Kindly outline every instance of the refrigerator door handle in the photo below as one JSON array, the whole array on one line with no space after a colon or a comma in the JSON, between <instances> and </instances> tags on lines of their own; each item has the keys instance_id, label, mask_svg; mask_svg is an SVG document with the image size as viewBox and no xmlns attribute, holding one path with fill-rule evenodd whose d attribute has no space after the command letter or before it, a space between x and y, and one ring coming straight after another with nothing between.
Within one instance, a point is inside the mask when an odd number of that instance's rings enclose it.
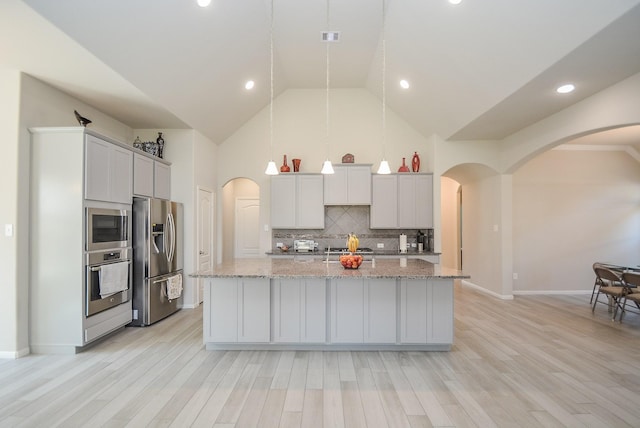
<instances>
[{"instance_id":1,"label":"refrigerator door handle","mask_svg":"<svg viewBox=\"0 0 640 428\"><path fill-rule=\"evenodd\" d=\"M169 253L168 260L170 263L174 260L173 259L175 252L175 243L176 239L175 224L174 218L172 213L169 213L168 216L169 230L168 230L170 238Z\"/></svg>"}]
</instances>

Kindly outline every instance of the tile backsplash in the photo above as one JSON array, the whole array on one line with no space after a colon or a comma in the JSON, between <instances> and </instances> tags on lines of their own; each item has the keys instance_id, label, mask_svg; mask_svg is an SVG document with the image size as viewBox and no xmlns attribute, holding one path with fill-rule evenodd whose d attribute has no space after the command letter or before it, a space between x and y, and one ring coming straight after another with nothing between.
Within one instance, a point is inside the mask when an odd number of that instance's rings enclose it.
<instances>
[{"instance_id":1,"label":"tile backsplash","mask_svg":"<svg viewBox=\"0 0 640 428\"><path fill-rule=\"evenodd\" d=\"M295 229L277 229L272 231L272 240L274 248L279 241L292 247L294 239L312 239L317 242L320 250L328 246L335 247L345 247L348 233L355 233L359 238L361 247L376 249L378 243L384 243L384 250L397 251L399 247L399 234L405 233L409 244L416 242L417 229L369 229L369 221L370 210L369 206L325 206L325 229L307 229L303 230ZM426 242L433 243L433 229L422 229L423 233L429 237ZM430 247L424 251L433 251Z\"/></svg>"}]
</instances>

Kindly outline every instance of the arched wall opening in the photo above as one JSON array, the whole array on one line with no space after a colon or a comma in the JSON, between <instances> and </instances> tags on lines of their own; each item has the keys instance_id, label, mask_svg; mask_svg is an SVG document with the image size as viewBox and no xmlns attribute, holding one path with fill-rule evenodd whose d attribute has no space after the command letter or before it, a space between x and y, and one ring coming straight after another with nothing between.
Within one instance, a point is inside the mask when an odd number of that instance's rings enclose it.
<instances>
[{"instance_id":1,"label":"arched wall opening","mask_svg":"<svg viewBox=\"0 0 640 428\"><path fill-rule=\"evenodd\" d=\"M221 233L222 249L220 250L222 261L229 261L235 258L237 247L237 233L236 228L237 216L236 209L238 200L255 200L260 201L260 187L256 182L248 178L238 177L230 180L223 185L222 190L222 198ZM259 219L253 227L259 230ZM255 238L260 239L256 234Z\"/></svg>"}]
</instances>

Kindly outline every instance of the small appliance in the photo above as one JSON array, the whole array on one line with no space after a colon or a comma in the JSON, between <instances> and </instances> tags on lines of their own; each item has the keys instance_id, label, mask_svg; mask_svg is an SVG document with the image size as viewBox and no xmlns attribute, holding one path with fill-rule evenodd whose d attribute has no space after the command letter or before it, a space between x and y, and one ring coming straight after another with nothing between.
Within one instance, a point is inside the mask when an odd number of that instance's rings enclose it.
<instances>
[{"instance_id":1,"label":"small appliance","mask_svg":"<svg viewBox=\"0 0 640 428\"><path fill-rule=\"evenodd\" d=\"M317 247L317 245L313 240L309 240L304 239L300 240L294 240L294 251L297 252L310 252L314 251Z\"/></svg>"}]
</instances>

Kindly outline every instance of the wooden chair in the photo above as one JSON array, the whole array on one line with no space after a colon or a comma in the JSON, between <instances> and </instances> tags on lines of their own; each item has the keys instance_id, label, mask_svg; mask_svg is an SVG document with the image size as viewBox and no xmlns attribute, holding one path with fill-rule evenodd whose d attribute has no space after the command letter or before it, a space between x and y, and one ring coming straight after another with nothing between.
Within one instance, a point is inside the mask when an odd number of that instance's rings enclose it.
<instances>
[{"instance_id":1,"label":"wooden chair","mask_svg":"<svg viewBox=\"0 0 640 428\"><path fill-rule=\"evenodd\" d=\"M611 269L600 265L593 267L597 277L596 281L597 287L597 292L594 300L593 301L592 312L594 312L600 294L604 294L608 297L608 301L606 303L609 307L609 312L613 311L612 321L614 321L616 317L618 309L621 308L622 299L629 293L629 288L624 283L620 274Z\"/></svg>"},{"instance_id":2,"label":"wooden chair","mask_svg":"<svg viewBox=\"0 0 640 428\"><path fill-rule=\"evenodd\" d=\"M632 310L636 313L640 313L640 272L636 271L623 272L622 279L624 283L628 289L628 293L624 295L624 298L621 307L620 319L619 320L621 323L627 306L627 301L630 300L635 304L635 307L639 310Z\"/></svg>"}]
</instances>

